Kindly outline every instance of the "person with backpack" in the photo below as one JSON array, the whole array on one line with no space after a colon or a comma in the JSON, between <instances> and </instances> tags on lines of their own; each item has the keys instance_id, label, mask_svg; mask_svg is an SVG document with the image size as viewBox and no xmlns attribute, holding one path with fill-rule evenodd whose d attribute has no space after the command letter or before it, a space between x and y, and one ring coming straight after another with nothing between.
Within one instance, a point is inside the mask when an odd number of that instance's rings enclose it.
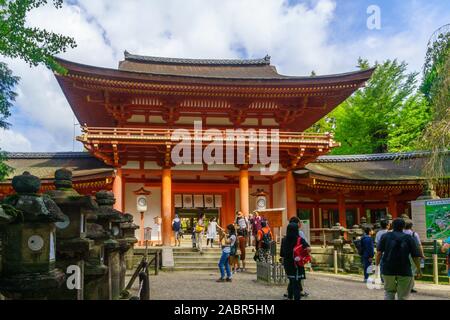
<instances>
[{"instance_id":1,"label":"person with backpack","mask_svg":"<svg viewBox=\"0 0 450 320\"><path fill-rule=\"evenodd\" d=\"M225 233L220 227L219 229L220 233L220 237L219 237L222 248L222 253L218 265L220 271L221 277L216 282L232 282L232 274L230 270L229 259L231 253L233 253L231 249L236 250L235 244L237 239L236 236L235 226L233 224L229 224L226 228ZM225 271L226 273L226 279L225 276Z\"/></svg>"},{"instance_id":2,"label":"person with backpack","mask_svg":"<svg viewBox=\"0 0 450 320\"><path fill-rule=\"evenodd\" d=\"M404 233L409 235L414 239L417 246L421 255L421 259L425 259L424 252L419 235L415 232L413 230L413 223L411 219L405 219L405 226ZM413 276L411 293L417 293L417 291L415 288L415 280ZM417 270L416 269L411 257L410 256L411 263L412 273L415 274Z\"/></svg>"},{"instance_id":3,"label":"person with backpack","mask_svg":"<svg viewBox=\"0 0 450 320\"><path fill-rule=\"evenodd\" d=\"M389 232L382 236L380 242L377 247L376 264L379 267L381 259L383 261L381 270L384 280L385 300L395 300L396 296L398 300L407 300L411 292L413 281L412 283L413 274L411 268L410 256L412 257L418 272L417 276L421 278L420 259L421 255L415 241L411 236L404 233L405 223L404 219L400 218L396 218L393 222L393 231Z\"/></svg>"},{"instance_id":4,"label":"person with backpack","mask_svg":"<svg viewBox=\"0 0 450 320\"><path fill-rule=\"evenodd\" d=\"M372 236L373 231L370 227L366 227L364 230L364 234L361 239L361 245L359 254L360 254L363 267L364 275L364 283L366 283L369 277L368 268L373 265L372 264L374 255L374 246Z\"/></svg>"},{"instance_id":5,"label":"person with backpack","mask_svg":"<svg viewBox=\"0 0 450 320\"><path fill-rule=\"evenodd\" d=\"M177 245L177 241L179 247L181 243L180 238L181 224L181 220L177 214L175 214L175 217L172 222L172 230L174 231L175 245L176 247Z\"/></svg>"},{"instance_id":6,"label":"person with backpack","mask_svg":"<svg viewBox=\"0 0 450 320\"><path fill-rule=\"evenodd\" d=\"M272 240L272 234L266 220L262 220L261 223L261 228L258 232L257 236L258 246L257 257L259 261L264 262L271 262L269 261L270 251L270 247Z\"/></svg>"},{"instance_id":7,"label":"person with backpack","mask_svg":"<svg viewBox=\"0 0 450 320\"><path fill-rule=\"evenodd\" d=\"M305 239L299 236L299 231L298 224L294 222L290 222L287 227L286 235L282 240L280 251L280 255L287 276L289 281L288 288L287 287L288 293L287 298L290 300L300 300L302 288L301 280L306 279L306 275L304 265L311 261L310 254L311 250L310 246Z\"/></svg>"},{"instance_id":8,"label":"person with backpack","mask_svg":"<svg viewBox=\"0 0 450 320\"><path fill-rule=\"evenodd\" d=\"M254 239L255 250L257 251L258 249L258 243L257 236L260 229L261 231L262 225L261 227L262 218L257 211L255 211L252 220L252 229L251 227L253 237Z\"/></svg>"}]
</instances>

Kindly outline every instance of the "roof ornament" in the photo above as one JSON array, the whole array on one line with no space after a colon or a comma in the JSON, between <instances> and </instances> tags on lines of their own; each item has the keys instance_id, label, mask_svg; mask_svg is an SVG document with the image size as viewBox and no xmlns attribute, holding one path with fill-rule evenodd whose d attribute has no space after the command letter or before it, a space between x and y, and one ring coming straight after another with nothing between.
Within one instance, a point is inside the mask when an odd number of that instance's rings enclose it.
<instances>
[{"instance_id":1,"label":"roof ornament","mask_svg":"<svg viewBox=\"0 0 450 320\"><path fill-rule=\"evenodd\" d=\"M271 59L270 55L266 54L266 57L265 55L264 60L270 62L270 57Z\"/></svg>"}]
</instances>

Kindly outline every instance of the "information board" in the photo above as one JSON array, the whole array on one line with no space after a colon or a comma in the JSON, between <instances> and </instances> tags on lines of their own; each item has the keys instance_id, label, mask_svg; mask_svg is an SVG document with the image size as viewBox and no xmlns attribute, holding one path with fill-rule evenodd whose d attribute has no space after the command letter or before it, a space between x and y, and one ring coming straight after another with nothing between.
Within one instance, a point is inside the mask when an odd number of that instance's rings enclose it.
<instances>
[{"instance_id":1,"label":"information board","mask_svg":"<svg viewBox=\"0 0 450 320\"><path fill-rule=\"evenodd\" d=\"M447 239L450 235L450 199L441 199L439 200L433 200L425 201L426 230L426 234L428 239Z\"/></svg>"}]
</instances>

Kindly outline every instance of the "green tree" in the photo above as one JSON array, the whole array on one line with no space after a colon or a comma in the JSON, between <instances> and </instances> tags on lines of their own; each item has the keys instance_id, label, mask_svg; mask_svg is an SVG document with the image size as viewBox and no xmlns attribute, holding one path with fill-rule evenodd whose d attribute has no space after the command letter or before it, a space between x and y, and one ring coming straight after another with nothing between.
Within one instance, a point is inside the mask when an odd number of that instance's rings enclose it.
<instances>
[{"instance_id":1,"label":"green tree","mask_svg":"<svg viewBox=\"0 0 450 320\"><path fill-rule=\"evenodd\" d=\"M412 136L417 135L417 132L409 132L407 136L402 117L407 116L420 104L420 119L426 119L427 112L420 95L415 94L417 73L407 73L407 63L394 60L388 60L382 63L375 63L375 71L365 87L357 91L330 114L335 120L335 139L341 143L341 147L334 149L333 154L356 154L379 153L388 152L391 145L395 151L409 149L407 145L400 145L400 143L413 143ZM359 69L366 69L370 67L367 60L359 59L358 63ZM414 127L420 132L424 125L421 121Z\"/></svg>"},{"instance_id":2,"label":"green tree","mask_svg":"<svg viewBox=\"0 0 450 320\"><path fill-rule=\"evenodd\" d=\"M36 66L42 64L55 71L63 74L67 71L55 61L54 56L59 53L64 52L69 48L74 48L76 44L73 38L68 37L35 27L27 26L26 22L27 14L32 10L47 4L48 0L0 0L0 55L11 58L19 58L24 60L31 66ZM14 89L20 79L14 76L5 63L0 62L0 128L6 129L10 126L6 119L11 115L11 109L16 96ZM0 181L4 178L10 169L4 162L6 158L6 154L0 151ZM62 7L63 0L53 0L52 3L57 9Z\"/></svg>"},{"instance_id":3,"label":"green tree","mask_svg":"<svg viewBox=\"0 0 450 320\"><path fill-rule=\"evenodd\" d=\"M425 173L432 182L439 183L445 178L449 178L449 172L450 168L446 167L446 158L448 150L450 150L450 48L447 47L447 51L443 53L445 60L436 67L436 76L431 86L430 94L431 100L432 120L427 126L421 141L423 148L431 151L431 155L425 166Z\"/></svg>"},{"instance_id":4,"label":"green tree","mask_svg":"<svg viewBox=\"0 0 450 320\"><path fill-rule=\"evenodd\" d=\"M436 91L433 87L439 80L441 73L445 71L443 67L447 59L449 54L450 42L450 32L441 32L443 33L438 33L436 39L429 44L426 55L425 62L423 68L423 76L422 83L420 88L423 93L431 104L433 96ZM450 28L449 26L446 27Z\"/></svg>"},{"instance_id":5,"label":"green tree","mask_svg":"<svg viewBox=\"0 0 450 320\"><path fill-rule=\"evenodd\" d=\"M393 124L388 136L388 150L391 152L412 151L420 149L419 141L427 124L431 121L431 115L429 105L425 97L420 93L416 93L416 94L407 99L402 107L399 111Z\"/></svg>"},{"instance_id":6,"label":"green tree","mask_svg":"<svg viewBox=\"0 0 450 320\"><path fill-rule=\"evenodd\" d=\"M14 58L20 58L24 60L32 66L36 66L41 63L45 64L49 68L61 73L66 72L55 60L52 56L66 51L69 47L74 48L76 44L73 38L65 36L39 28L27 26L26 21L27 14L32 10L47 4L48 0L0 0L0 54L7 57ZM52 3L57 9L62 7L63 0L53 0Z\"/></svg>"}]
</instances>

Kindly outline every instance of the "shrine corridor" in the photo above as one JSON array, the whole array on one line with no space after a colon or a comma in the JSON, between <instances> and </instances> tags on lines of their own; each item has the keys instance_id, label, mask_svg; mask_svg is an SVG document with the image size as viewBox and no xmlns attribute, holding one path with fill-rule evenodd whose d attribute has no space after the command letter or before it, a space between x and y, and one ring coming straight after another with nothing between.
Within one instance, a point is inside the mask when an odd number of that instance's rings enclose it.
<instances>
[{"instance_id":1,"label":"shrine corridor","mask_svg":"<svg viewBox=\"0 0 450 320\"><path fill-rule=\"evenodd\" d=\"M150 280L151 291L150 296L151 300L165 299L170 300L202 300L206 299L219 300L225 299L236 300L281 300L286 290L286 286L270 286L256 282L256 275L251 273L238 273L234 275L232 283L215 283L218 273L206 271L199 271L193 272L186 271L182 272L162 272L157 276L151 275ZM337 276L320 273L308 273L306 283L306 291L310 294L307 300L326 300L330 299L341 300L382 300L384 296L384 290L370 290L356 276ZM418 283L416 287L420 293L409 296L413 300L435 300L450 299L450 286L440 286ZM137 281L132 289L133 296L138 292L138 286Z\"/></svg>"}]
</instances>

